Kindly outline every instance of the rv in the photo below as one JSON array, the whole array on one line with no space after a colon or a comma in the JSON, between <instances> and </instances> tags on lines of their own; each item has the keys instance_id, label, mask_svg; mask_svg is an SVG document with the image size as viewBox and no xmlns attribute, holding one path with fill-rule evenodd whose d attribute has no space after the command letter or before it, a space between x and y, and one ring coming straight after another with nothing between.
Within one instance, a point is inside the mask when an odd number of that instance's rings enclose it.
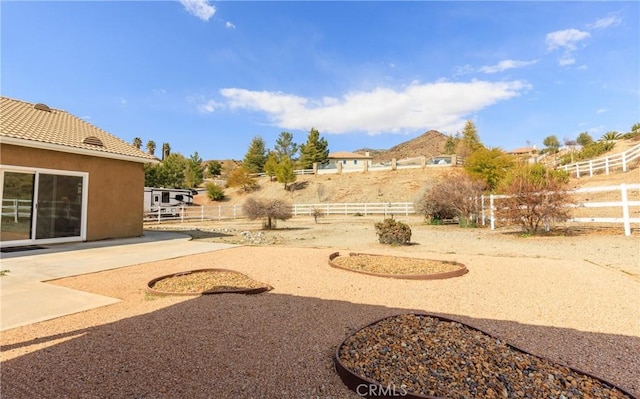
<instances>
[{"instance_id":1,"label":"rv","mask_svg":"<svg viewBox=\"0 0 640 399\"><path fill-rule=\"evenodd\" d=\"M197 195L197 191L188 189L172 189L145 187L144 190L144 213L154 213L159 212L163 215L172 216L178 215L183 207L193 205L193 196Z\"/></svg>"}]
</instances>

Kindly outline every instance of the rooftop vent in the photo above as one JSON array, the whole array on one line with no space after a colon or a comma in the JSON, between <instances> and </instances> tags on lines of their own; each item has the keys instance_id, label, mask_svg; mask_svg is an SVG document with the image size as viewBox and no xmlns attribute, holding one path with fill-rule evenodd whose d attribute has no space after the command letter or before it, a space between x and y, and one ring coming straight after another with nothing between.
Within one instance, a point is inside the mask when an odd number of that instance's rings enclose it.
<instances>
[{"instance_id":1,"label":"rooftop vent","mask_svg":"<svg viewBox=\"0 0 640 399\"><path fill-rule=\"evenodd\" d=\"M34 105L34 108L37 110L49 112L51 112L51 110L46 104L40 103L38 103Z\"/></svg>"},{"instance_id":2,"label":"rooftop vent","mask_svg":"<svg viewBox=\"0 0 640 399\"><path fill-rule=\"evenodd\" d=\"M98 138L94 136L89 136L85 138L84 138L82 142L82 143L95 146L104 147L104 145L102 141Z\"/></svg>"}]
</instances>

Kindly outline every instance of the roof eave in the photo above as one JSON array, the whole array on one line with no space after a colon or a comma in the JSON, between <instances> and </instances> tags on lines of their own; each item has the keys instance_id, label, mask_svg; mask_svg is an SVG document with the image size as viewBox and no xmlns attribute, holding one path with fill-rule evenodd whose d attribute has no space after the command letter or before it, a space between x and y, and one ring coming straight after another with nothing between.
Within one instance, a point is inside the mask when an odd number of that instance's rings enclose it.
<instances>
[{"instance_id":1,"label":"roof eave","mask_svg":"<svg viewBox=\"0 0 640 399\"><path fill-rule=\"evenodd\" d=\"M159 159L151 159L129 155L106 152L96 151L88 149L72 147L62 145L29 140L5 136L0 136L0 143L19 146L62 152L91 156L113 159L132 162L147 163L159 163Z\"/></svg>"}]
</instances>

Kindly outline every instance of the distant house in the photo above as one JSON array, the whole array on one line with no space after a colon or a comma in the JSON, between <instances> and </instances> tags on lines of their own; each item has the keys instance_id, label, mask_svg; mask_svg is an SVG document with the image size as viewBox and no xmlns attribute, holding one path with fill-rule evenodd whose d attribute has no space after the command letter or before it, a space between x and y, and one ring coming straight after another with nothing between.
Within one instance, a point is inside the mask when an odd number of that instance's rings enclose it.
<instances>
[{"instance_id":1,"label":"distant house","mask_svg":"<svg viewBox=\"0 0 640 399\"><path fill-rule=\"evenodd\" d=\"M143 221L144 163L158 162L156 158L77 117L65 111L51 108L43 104L34 104L0 96L0 178L2 209L0 228L0 245L4 247L139 236L143 233Z\"/></svg>"},{"instance_id":2,"label":"distant house","mask_svg":"<svg viewBox=\"0 0 640 399\"><path fill-rule=\"evenodd\" d=\"M525 147L517 148L508 152L508 153L517 157L528 163L533 163L537 162L538 152L535 145L531 147Z\"/></svg>"},{"instance_id":3,"label":"distant house","mask_svg":"<svg viewBox=\"0 0 640 399\"><path fill-rule=\"evenodd\" d=\"M343 152L333 152L328 155L329 164L328 168L338 168L337 164L341 164L342 169L362 169L366 166L369 167L372 165L372 158L367 151L363 156L363 154L341 151Z\"/></svg>"}]
</instances>

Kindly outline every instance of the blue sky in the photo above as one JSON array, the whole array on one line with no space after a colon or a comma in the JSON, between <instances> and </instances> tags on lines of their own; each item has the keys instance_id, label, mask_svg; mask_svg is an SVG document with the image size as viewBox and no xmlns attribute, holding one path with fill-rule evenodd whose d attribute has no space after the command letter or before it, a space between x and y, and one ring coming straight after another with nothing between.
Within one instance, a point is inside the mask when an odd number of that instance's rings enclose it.
<instances>
[{"instance_id":1,"label":"blue sky","mask_svg":"<svg viewBox=\"0 0 640 399\"><path fill-rule=\"evenodd\" d=\"M327 140L331 151L351 151L361 148L388 148L433 129L452 135L461 130L466 120L473 119L483 144L508 150L542 142L547 135L573 139L586 130L595 138L611 130L627 132L640 118L640 2L272 2L182 0L178 1L45 1L1 1L1 95L65 110L125 140L141 137L143 141L169 142L173 151L188 156L197 150L203 159L242 159L252 138L260 135L271 149L281 131L292 132L297 143L305 142L309 129L315 126Z\"/></svg>"}]
</instances>

